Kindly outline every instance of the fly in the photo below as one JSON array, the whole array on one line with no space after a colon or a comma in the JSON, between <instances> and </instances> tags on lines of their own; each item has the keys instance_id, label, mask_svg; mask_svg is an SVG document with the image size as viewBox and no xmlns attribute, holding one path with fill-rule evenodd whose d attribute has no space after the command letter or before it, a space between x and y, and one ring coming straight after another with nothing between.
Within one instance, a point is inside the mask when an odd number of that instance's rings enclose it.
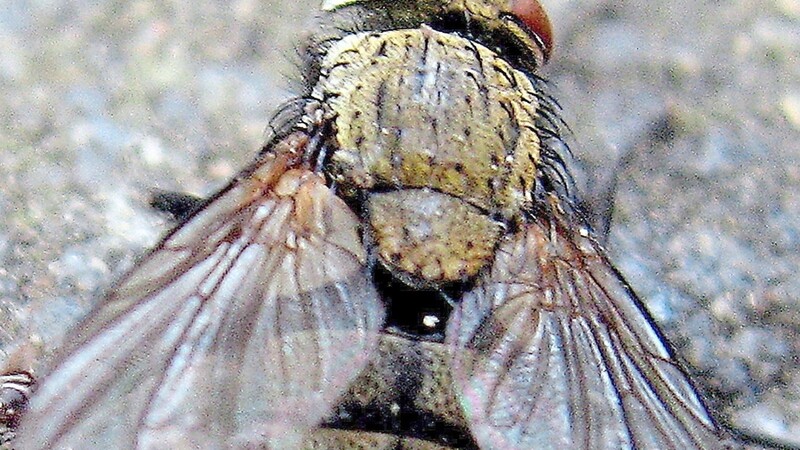
<instances>
[{"instance_id":1,"label":"fly","mask_svg":"<svg viewBox=\"0 0 800 450\"><path fill-rule=\"evenodd\" d=\"M345 448L354 444L340 433L405 434L407 438L458 448L709 449L729 446L643 306L608 259L577 207L556 105L536 71L550 57L552 34L547 17L537 0L417 0L405 2L326 0L320 25L303 46L306 93L274 115L269 139L254 162L211 199L185 208L187 217L126 275L122 277L73 332L41 383L19 428L18 448ZM452 394L453 402L433 405L415 400L428 386ZM423 329L403 329L399 310L433 308L418 315ZM369 383L377 376L395 377L395 383L384 390Z\"/></svg>"}]
</instances>

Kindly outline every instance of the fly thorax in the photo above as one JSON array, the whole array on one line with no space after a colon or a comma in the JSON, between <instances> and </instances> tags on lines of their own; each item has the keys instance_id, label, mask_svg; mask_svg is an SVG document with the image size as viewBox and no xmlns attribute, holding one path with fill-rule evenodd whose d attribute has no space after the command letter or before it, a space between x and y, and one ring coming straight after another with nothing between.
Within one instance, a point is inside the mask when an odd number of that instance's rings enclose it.
<instances>
[{"instance_id":1,"label":"fly thorax","mask_svg":"<svg viewBox=\"0 0 800 450\"><path fill-rule=\"evenodd\" d=\"M360 189L429 188L455 196L479 208L509 218L516 216L529 200L535 177L540 147L535 122L539 105L535 90L529 79L485 47L457 36L424 28L372 34L362 33L349 36L332 46L322 63L322 76L312 94L332 110L336 141L329 172L339 183Z\"/></svg>"}]
</instances>

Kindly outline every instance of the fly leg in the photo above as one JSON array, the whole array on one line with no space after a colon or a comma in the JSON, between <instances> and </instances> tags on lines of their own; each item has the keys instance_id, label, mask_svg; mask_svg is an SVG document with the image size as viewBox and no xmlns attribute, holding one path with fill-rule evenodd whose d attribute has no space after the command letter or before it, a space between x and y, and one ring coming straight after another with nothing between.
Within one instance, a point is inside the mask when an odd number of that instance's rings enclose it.
<instances>
[{"instance_id":1,"label":"fly leg","mask_svg":"<svg viewBox=\"0 0 800 450\"><path fill-rule=\"evenodd\" d=\"M182 223L194 212L198 210L207 200L203 198L192 194L187 193L163 190L151 190L150 197L148 203L155 210L169 215L171 220L176 223Z\"/></svg>"},{"instance_id":2,"label":"fly leg","mask_svg":"<svg viewBox=\"0 0 800 450\"><path fill-rule=\"evenodd\" d=\"M640 157L649 153L659 145L669 145L674 139L680 126L679 119L666 110L662 115L658 116L640 136L620 152L620 156L610 169L602 170L591 170L586 173L598 173L591 181L592 188L587 190L579 203L582 210L601 243L606 244L613 220L614 208L620 179L628 174Z\"/></svg>"}]
</instances>

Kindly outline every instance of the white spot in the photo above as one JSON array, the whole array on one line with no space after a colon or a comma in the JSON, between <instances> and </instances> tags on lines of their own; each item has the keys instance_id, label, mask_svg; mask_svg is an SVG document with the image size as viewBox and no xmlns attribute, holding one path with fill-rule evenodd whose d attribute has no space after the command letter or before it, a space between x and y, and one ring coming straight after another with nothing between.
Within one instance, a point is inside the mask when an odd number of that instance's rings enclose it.
<instances>
[{"instance_id":1,"label":"white spot","mask_svg":"<svg viewBox=\"0 0 800 450\"><path fill-rule=\"evenodd\" d=\"M159 139L148 136L142 140L140 149L142 157L146 164L153 166L163 162L164 158L163 146Z\"/></svg>"},{"instance_id":2,"label":"white spot","mask_svg":"<svg viewBox=\"0 0 800 450\"><path fill-rule=\"evenodd\" d=\"M297 249L297 236L295 232L293 231L289 231L286 236L286 239L285 243L288 248L292 250Z\"/></svg>"},{"instance_id":3,"label":"white spot","mask_svg":"<svg viewBox=\"0 0 800 450\"><path fill-rule=\"evenodd\" d=\"M265 205L260 205L257 209L253 217L254 221L260 221L266 218L273 210L273 208L269 206Z\"/></svg>"},{"instance_id":4,"label":"white spot","mask_svg":"<svg viewBox=\"0 0 800 450\"><path fill-rule=\"evenodd\" d=\"M441 320L437 317L432 315L426 315L423 319L422 321L423 325L429 328L435 328Z\"/></svg>"},{"instance_id":5,"label":"white spot","mask_svg":"<svg viewBox=\"0 0 800 450\"><path fill-rule=\"evenodd\" d=\"M789 123L796 129L800 129L800 92L796 92L784 96L780 102L780 106L784 115Z\"/></svg>"}]
</instances>

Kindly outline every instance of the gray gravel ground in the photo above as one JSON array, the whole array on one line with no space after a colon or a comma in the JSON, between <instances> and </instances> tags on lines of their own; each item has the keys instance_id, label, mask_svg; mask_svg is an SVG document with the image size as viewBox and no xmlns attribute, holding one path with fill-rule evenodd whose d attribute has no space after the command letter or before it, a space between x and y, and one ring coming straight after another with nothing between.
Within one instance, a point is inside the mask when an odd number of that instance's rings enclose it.
<instances>
[{"instance_id":1,"label":"gray gravel ground","mask_svg":"<svg viewBox=\"0 0 800 450\"><path fill-rule=\"evenodd\" d=\"M585 163L589 192L612 173L620 175L609 247L617 264L650 308L696 376L699 385L722 420L800 448L800 277L800 47L800 4L797 0L665 1L543 0L556 29L557 45L552 63L546 70L572 129L571 147ZM14 345L31 340L47 355L61 340L64 330L82 315L99 292L165 231L165 221L146 208L146 190L153 187L210 194L252 158L259 146L270 112L292 92L294 48L304 21L316 7L315 2L254 0L177 2L133 1L55 2L13 0L0 17L0 338L0 368ZM672 140L647 138L648 131L668 117Z\"/></svg>"}]
</instances>

